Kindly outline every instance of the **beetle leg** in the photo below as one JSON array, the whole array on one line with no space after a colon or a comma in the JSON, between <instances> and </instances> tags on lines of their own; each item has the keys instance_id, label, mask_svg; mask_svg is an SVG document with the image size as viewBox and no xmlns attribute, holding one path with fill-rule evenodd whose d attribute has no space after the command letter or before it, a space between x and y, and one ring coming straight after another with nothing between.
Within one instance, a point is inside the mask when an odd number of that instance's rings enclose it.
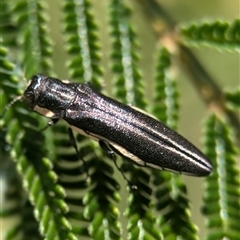
<instances>
[{"instance_id":1,"label":"beetle leg","mask_svg":"<svg viewBox=\"0 0 240 240\"><path fill-rule=\"evenodd\" d=\"M71 144L74 148L77 154L77 157L83 162L85 170L86 170L87 176L88 178L89 176L89 174L87 165L86 161L82 158L77 146L76 140L73 133L72 129L69 126L68 130L69 138Z\"/></svg>"},{"instance_id":2,"label":"beetle leg","mask_svg":"<svg viewBox=\"0 0 240 240\"><path fill-rule=\"evenodd\" d=\"M54 125L58 122L59 118L53 118L55 119L50 119L52 120L48 122L46 126L42 129L39 131L41 132L45 131L48 127L50 127Z\"/></svg>"},{"instance_id":3,"label":"beetle leg","mask_svg":"<svg viewBox=\"0 0 240 240\"><path fill-rule=\"evenodd\" d=\"M52 118L54 119L50 119L52 120L48 122L47 126L50 126L48 127L55 125L59 120L59 118Z\"/></svg>"},{"instance_id":4,"label":"beetle leg","mask_svg":"<svg viewBox=\"0 0 240 240\"><path fill-rule=\"evenodd\" d=\"M99 144L102 149L107 153L108 157L114 161L116 164L116 155L112 149L111 149L109 144L108 144L102 140L99 140ZM117 168L119 169L118 166Z\"/></svg>"},{"instance_id":5,"label":"beetle leg","mask_svg":"<svg viewBox=\"0 0 240 240\"><path fill-rule=\"evenodd\" d=\"M111 145L107 143L102 140L100 140L99 143L100 147L106 152L109 158L113 160L116 167L121 173L123 177L127 182L127 183L130 187L132 190L136 190L137 188L137 186L131 183L127 178L120 167L117 164L116 160L116 156L115 152L111 149Z\"/></svg>"}]
</instances>

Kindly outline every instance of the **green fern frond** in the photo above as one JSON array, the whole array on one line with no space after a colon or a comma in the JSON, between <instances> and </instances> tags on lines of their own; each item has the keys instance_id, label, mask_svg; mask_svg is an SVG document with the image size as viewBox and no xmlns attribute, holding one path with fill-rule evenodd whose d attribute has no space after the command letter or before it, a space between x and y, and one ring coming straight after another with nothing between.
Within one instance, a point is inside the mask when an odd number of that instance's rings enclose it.
<instances>
[{"instance_id":1,"label":"green fern frond","mask_svg":"<svg viewBox=\"0 0 240 240\"><path fill-rule=\"evenodd\" d=\"M112 29L111 33L112 41L112 52L111 57L113 61L112 70L117 76L117 80L115 81L116 91L117 91L115 95L120 98L124 102L136 106L142 109L146 109L146 101L144 100L143 87L143 83L141 80L141 75L137 66L139 57L137 53L138 47L136 40L136 35L128 20L130 16L130 9L123 4L121 0L112 0L110 6L110 24Z\"/></svg>"},{"instance_id":2,"label":"green fern frond","mask_svg":"<svg viewBox=\"0 0 240 240\"><path fill-rule=\"evenodd\" d=\"M22 223L28 222L29 218L31 218L31 224L38 224L33 218L32 209L31 205L28 209L25 204L18 200L25 198L25 194L22 188L21 182L18 175L16 170L16 166L10 158L8 151L4 152L4 149L2 149L5 145L1 142L1 155L0 163L1 167L0 171L1 181L2 206L1 207L0 214L1 222L10 218L18 217L19 213L25 214L23 219L27 221L22 221ZM20 221L16 221L16 223L11 225L11 229L7 229L9 230L4 232L6 234L4 239L8 240L13 239L22 232L25 228L21 223ZM31 232L34 228L35 235L38 236L39 234L37 229L35 225L35 227L31 228ZM5 132L1 127L0 133L1 137L5 137ZM3 143L6 144L8 143Z\"/></svg>"},{"instance_id":3,"label":"green fern frond","mask_svg":"<svg viewBox=\"0 0 240 240\"><path fill-rule=\"evenodd\" d=\"M206 222L209 232L205 239L232 239L230 240L239 239L240 233L239 227L240 211L239 213L240 205L239 201L240 197L239 187L240 189L239 174L240 174L238 164L239 164L236 160L237 153L230 133L227 125L215 116L213 115L207 118L205 134L205 153L211 158L215 170L211 176L206 179L205 190L204 205L203 212L208 220Z\"/></svg>"},{"instance_id":4,"label":"green fern frond","mask_svg":"<svg viewBox=\"0 0 240 240\"><path fill-rule=\"evenodd\" d=\"M71 230L64 215L67 211L67 207L63 200L65 194L61 187L56 184L57 178L56 174L52 170L52 164L46 157L46 149L43 148L44 137L42 133L37 131L36 128L40 124L40 120L25 111L25 109L20 106L16 107L7 112L3 117L3 128L7 130L6 138L11 147L10 153L13 160L15 160L17 172L21 177L23 185L31 203L34 207L35 218L39 221L41 233L47 239L52 239L53 235L57 239L77 239L71 232ZM26 208L27 201L22 208L22 221L20 224L21 227L15 228L20 230L23 235L23 238L29 237L33 234L38 236L38 223L33 224L33 210L31 206ZM17 94L17 85L18 81L11 74L5 75L3 87L3 92L6 99L9 92ZM7 58L5 58L4 64L1 65L1 69L4 69L6 74L9 69L5 68L11 64L7 64ZM30 224L26 224L28 220Z\"/></svg>"},{"instance_id":5,"label":"green fern frond","mask_svg":"<svg viewBox=\"0 0 240 240\"><path fill-rule=\"evenodd\" d=\"M158 117L159 120L166 124L170 127L176 130L177 129L178 115L179 104L178 103L178 93L177 89L176 82L171 79L171 75L169 69L171 65L170 53L168 51L164 46L159 49L156 69L155 86L155 92L153 109L152 111L154 115Z\"/></svg>"},{"instance_id":6,"label":"green fern frond","mask_svg":"<svg viewBox=\"0 0 240 240\"><path fill-rule=\"evenodd\" d=\"M2 186L1 190L3 191L5 185L6 190L0 194L6 194L3 198L3 207L7 203L13 203L6 207L1 209L1 217L4 218L17 216L20 212L24 212L24 208L19 200L26 196L25 195L21 186L21 182L17 174L16 167L14 163L11 160L9 151L12 147L7 140L8 131L9 127L9 123L14 115L13 111L6 108L6 104L10 102L12 97L19 95L18 88L16 85L17 79L13 75L15 69L15 65L9 60L8 56L9 54L7 49L2 46L0 48L0 64L1 88L0 92L1 116L1 126L0 130L1 138L1 155L0 161L1 167L1 176ZM21 228L21 223L16 223L6 234L6 239L12 239L19 234L19 233L26 228ZM16 131L20 129L16 129ZM38 235L36 232L36 236Z\"/></svg>"},{"instance_id":7,"label":"green fern frond","mask_svg":"<svg viewBox=\"0 0 240 240\"><path fill-rule=\"evenodd\" d=\"M15 16L15 21L18 26L19 32L19 46L21 46L20 60L23 64L24 73L26 78L29 79L33 75L39 72L52 75L52 59L51 61L52 50L51 41L49 37L47 25L46 9L45 2L32 0L28 1L24 0L18 0L13 2L12 16Z\"/></svg>"},{"instance_id":8,"label":"green fern frond","mask_svg":"<svg viewBox=\"0 0 240 240\"><path fill-rule=\"evenodd\" d=\"M225 94L226 100L231 104L235 106L233 107L240 108L240 88L237 89L232 91L227 91Z\"/></svg>"},{"instance_id":9,"label":"green fern frond","mask_svg":"<svg viewBox=\"0 0 240 240\"><path fill-rule=\"evenodd\" d=\"M105 161L103 155L99 151L99 146L97 147L88 140L78 135L78 141L80 148L80 154L86 163L88 169L90 181L87 192L84 191L85 196L79 196L77 203L69 194L67 201L72 206L83 206L83 212L75 210L70 211L69 215L72 219L80 221L85 221L85 228L81 228L73 223L74 228L79 235L84 236L88 236L94 239L103 239L107 234L112 239L120 239L120 227L118 223L119 214L116 205L119 200L119 196L117 192L118 188L118 183L114 180L113 175L114 171L107 161ZM102 72L99 66L100 58L96 24L94 18L91 13L91 5L89 1L75 2L77 1L66 1L64 8L64 14L65 30L67 38L68 50L70 57L68 67L70 71L70 75L74 78L82 79L86 82L91 83L96 89L101 90L101 80ZM84 181L79 180L70 188L75 188L75 191L81 191L84 187ZM75 177L85 174L75 167ZM71 175L74 176L74 172L71 171Z\"/></svg>"},{"instance_id":10,"label":"green fern frond","mask_svg":"<svg viewBox=\"0 0 240 240\"><path fill-rule=\"evenodd\" d=\"M56 184L57 178L55 173L51 169L51 162L45 158L45 154L43 148L43 135L40 133L34 130L32 126L27 127L24 118L29 120L30 117L26 118L26 113L23 114L19 113L18 117L18 121L12 121L8 126L8 131L7 138L12 148L11 153L12 159L15 159L18 172L22 179L24 187L32 204L34 207L35 218L39 221L41 233L47 239L53 239L53 235L57 239L76 239L72 233L68 223L64 216L68 208L67 207L63 200L65 194L61 187ZM35 226L35 229L28 229L27 220L33 223L33 218L25 219L26 215L22 213L21 216L24 224L21 229L24 238L29 237L30 231L33 236L37 235L39 227L37 223L29 226ZM27 210L26 206L24 206L23 211ZM32 206L30 212L33 212ZM23 128L23 132L19 130ZM32 139L36 139L33 142ZM29 125L30 120L27 125Z\"/></svg>"},{"instance_id":11,"label":"green fern frond","mask_svg":"<svg viewBox=\"0 0 240 240\"><path fill-rule=\"evenodd\" d=\"M64 187L67 193L65 200L69 206L70 210L67 215L71 221L71 225L75 234L82 237L90 237L95 239L99 236L103 236L107 232L114 239L118 239L120 235L120 231L118 225L118 215L116 206L112 202L119 202L119 197L116 191L118 184L113 178L113 170L106 161L105 162L101 154L96 154L98 148L79 134L78 140L80 151L80 159L75 152L69 151L72 147L69 141L68 135L63 133L65 132L65 127L61 125L58 125L54 127L54 133L58 135L55 141L57 156L58 160L55 165L57 174L59 175L59 184ZM84 158L85 164L81 163ZM90 177L90 181L86 180ZM86 166L88 171L86 173ZM105 204L99 204L99 202L103 203Z\"/></svg>"},{"instance_id":12,"label":"green fern frond","mask_svg":"<svg viewBox=\"0 0 240 240\"><path fill-rule=\"evenodd\" d=\"M115 86L116 92L115 94L119 100L126 103L130 103L142 109L146 109L146 103L143 91L143 86L140 73L137 66L138 62L138 46L136 43L136 35L133 29L129 23L130 10L121 0L112 0L110 4L110 18L112 45L112 52L111 57L113 61L112 70L116 76ZM131 190L128 202L128 206L126 214L129 221L127 228L128 234L128 239L139 239L141 237L152 239L161 239L159 232L154 226L155 220L150 204L151 189L149 186L150 177L146 171L139 168L136 168L130 164L124 163L121 168L130 174L130 184L137 186L137 191Z\"/></svg>"},{"instance_id":13,"label":"green fern frond","mask_svg":"<svg viewBox=\"0 0 240 240\"><path fill-rule=\"evenodd\" d=\"M238 127L238 123L240 119L240 89L239 87L233 90L229 90L224 92L225 97L226 101L226 107L228 112L233 116L235 115L237 117L231 119L231 124L234 126ZM235 131L236 141L236 142L240 143L240 139L238 131Z\"/></svg>"},{"instance_id":14,"label":"green fern frond","mask_svg":"<svg viewBox=\"0 0 240 240\"><path fill-rule=\"evenodd\" d=\"M230 22L218 20L216 21L211 21L199 23L193 23L186 25L180 26L180 32L183 38L183 41L187 44L198 46L202 45L205 46L216 48L220 50L235 51L240 52L240 43L239 45L240 39L240 19L235 19L234 21Z\"/></svg>"},{"instance_id":15,"label":"green fern frond","mask_svg":"<svg viewBox=\"0 0 240 240\"><path fill-rule=\"evenodd\" d=\"M114 176L115 168L112 160L108 160L100 148L96 143L76 134L79 153L78 155L70 142L66 125L59 123L43 132L39 131L46 125L46 120L17 102L6 113L1 120L0 143L4 153L0 159L1 163L0 175L7 182L6 200L14 205L5 206L0 215L1 217L16 216L21 220L12 225L6 239L83 239L123 239L126 230L129 239L198 239L196 226L192 223L187 190L179 175L165 172L154 171L144 168L135 168L132 164L124 163L122 169L130 183L138 188L128 191L128 204L125 215L126 219L121 218L123 214L118 208L120 196L119 180ZM27 78L39 72L52 76L52 49L49 30L49 25L54 24L54 17L49 23L45 1L29 0L2 0L0 4L1 30L4 45L11 46L11 53L0 46L0 100L1 110L15 97L23 94L21 69L24 69ZM205 205L204 209L210 232L208 239L224 238L235 239L239 232L237 224L239 217L239 190L238 171L236 167L236 155L226 126L217 120L212 121L208 129L208 157L219 162L226 155L227 163L223 161L215 167L206 189ZM71 80L90 83L99 91L102 85L101 54L98 41L99 35L90 0L70 1L61 1L63 8L61 10L50 8L51 13L62 14L64 31L58 30L66 40L65 44L68 55L68 69ZM112 50L110 62L114 78L113 82L116 99L121 102L129 103L142 109L148 108L144 94L143 80L138 67L139 55L138 37L131 26L131 12L123 0L110 0L110 19ZM169 69L171 65L170 56L166 48L161 48L157 62L154 104L153 105L153 114L173 129L177 129L179 101L176 83L172 78ZM187 44L206 45L239 52L239 19L230 23L215 21L183 27L181 32ZM225 98L230 110L235 112L239 110L240 89L232 92L226 92ZM15 65L8 59L14 59ZM151 0L145 0L151 4ZM151 180L149 172L153 176ZM225 144L226 148L220 147Z\"/></svg>"},{"instance_id":16,"label":"green fern frond","mask_svg":"<svg viewBox=\"0 0 240 240\"><path fill-rule=\"evenodd\" d=\"M71 69L70 74L72 79L84 79L85 82L91 82L97 90L101 90L101 85L99 79L102 75L102 71L99 66L100 60L100 56L99 52L100 48L98 43L97 26L94 20L94 18L90 11L92 6L88 0L80 1L75 1L71 0L69 1L65 1L63 9L64 11L64 22L65 26L64 28L67 38L67 50L70 55L71 60L69 60L68 65L69 69Z\"/></svg>"},{"instance_id":17,"label":"green fern frond","mask_svg":"<svg viewBox=\"0 0 240 240\"><path fill-rule=\"evenodd\" d=\"M0 2L0 9L1 9L0 13L0 17L1 21L0 20L1 38L1 42L4 38L4 45L7 46L11 46L13 49L16 45L16 41L15 34L13 34L17 31L17 27L14 23L12 18L10 4L8 0L3 0L1 1Z\"/></svg>"},{"instance_id":18,"label":"green fern frond","mask_svg":"<svg viewBox=\"0 0 240 240\"><path fill-rule=\"evenodd\" d=\"M118 220L119 220L119 211L115 204L121 199L118 192L119 185L113 178L113 170L111 166L100 158L96 156L91 158L91 163L95 165L91 166L94 170L91 176L92 183L93 183L91 191L88 192L84 198L84 202L85 206L84 214L87 219L89 219L89 225L88 229L90 236L94 239L104 239L106 235L111 239L120 239L121 231Z\"/></svg>"},{"instance_id":19,"label":"green fern frond","mask_svg":"<svg viewBox=\"0 0 240 240\"><path fill-rule=\"evenodd\" d=\"M10 240L21 239L25 239L26 237L35 239L40 240L42 239L42 237L39 232L38 226L38 222L35 219L33 215L33 209L29 202L30 201L27 201L22 204L21 208L18 214L21 213L21 218L19 223L14 226L11 226L11 228L4 237L5 237L4 240ZM23 238L19 238L20 235Z\"/></svg>"},{"instance_id":20,"label":"green fern frond","mask_svg":"<svg viewBox=\"0 0 240 240\"><path fill-rule=\"evenodd\" d=\"M167 172L158 172L154 171L153 176L154 176L153 180L154 184L157 188L155 193L156 201L156 209L161 212L161 216L157 220L158 224L165 239L176 239L179 237L186 239L198 239L196 235L197 227L191 222L190 215L190 205L187 196L186 186L178 175ZM159 118L164 123L173 129L177 129L178 113L179 106L178 103L178 93L175 82L171 78L169 70L171 63L170 55L166 48L162 47L159 50L156 69L154 106L153 110L153 114Z\"/></svg>"},{"instance_id":21,"label":"green fern frond","mask_svg":"<svg viewBox=\"0 0 240 240\"><path fill-rule=\"evenodd\" d=\"M88 186L86 179L86 171L83 163L76 154L75 150L71 144L66 126L60 123L54 126L52 130L53 130L54 136L52 136L54 140L53 143L54 147L53 147L55 155L54 170L58 176L58 181L59 185L65 189L66 195L64 199L69 209L65 216L69 219L74 234L79 235L87 235L87 231L86 224L87 223L83 224L86 220L83 215L84 207L82 200L85 192ZM82 224L79 224L80 220Z\"/></svg>"}]
</instances>

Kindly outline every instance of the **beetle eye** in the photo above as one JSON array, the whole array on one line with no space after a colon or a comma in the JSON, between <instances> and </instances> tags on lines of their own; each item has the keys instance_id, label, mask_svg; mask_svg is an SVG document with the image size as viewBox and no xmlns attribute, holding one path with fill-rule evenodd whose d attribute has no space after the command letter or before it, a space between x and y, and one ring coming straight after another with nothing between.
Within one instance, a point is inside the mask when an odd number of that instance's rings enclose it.
<instances>
[{"instance_id":1,"label":"beetle eye","mask_svg":"<svg viewBox=\"0 0 240 240\"><path fill-rule=\"evenodd\" d=\"M32 108L35 106L35 102L36 102L39 90L40 87L41 89L41 84L43 79L43 75L37 74L39 75L34 75L31 79L28 87L24 93L23 100L26 104Z\"/></svg>"},{"instance_id":2,"label":"beetle eye","mask_svg":"<svg viewBox=\"0 0 240 240\"><path fill-rule=\"evenodd\" d=\"M35 96L33 92L34 91L29 90L29 91L26 90L23 97L23 101L28 105L31 107L32 107L35 100Z\"/></svg>"}]
</instances>

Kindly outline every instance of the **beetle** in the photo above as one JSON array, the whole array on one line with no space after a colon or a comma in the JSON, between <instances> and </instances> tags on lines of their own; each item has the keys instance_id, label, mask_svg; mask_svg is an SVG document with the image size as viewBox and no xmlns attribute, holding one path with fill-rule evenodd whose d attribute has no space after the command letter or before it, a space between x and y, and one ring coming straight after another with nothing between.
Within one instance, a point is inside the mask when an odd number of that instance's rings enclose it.
<instances>
[{"instance_id":1,"label":"beetle","mask_svg":"<svg viewBox=\"0 0 240 240\"><path fill-rule=\"evenodd\" d=\"M32 77L28 86L23 95L23 101L34 111L51 119L54 123L59 119L65 120L72 129L99 142L101 147L114 157L115 153L124 157L138 165L195 176L206 176L210 174L212 169L212 164L205 155L186 139L157 120L150 116L127 105L121 103L96 91L89 84L67 83L58 79L39 74Z\"/></svg>"}]
</instances>

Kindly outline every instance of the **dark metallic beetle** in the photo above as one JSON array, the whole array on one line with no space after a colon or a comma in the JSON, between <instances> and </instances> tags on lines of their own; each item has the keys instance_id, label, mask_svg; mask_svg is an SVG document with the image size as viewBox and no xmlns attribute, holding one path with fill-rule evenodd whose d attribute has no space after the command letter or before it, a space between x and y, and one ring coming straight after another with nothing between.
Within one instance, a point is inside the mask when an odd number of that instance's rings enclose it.
<instances>
[{"instance_id":1,"label":"dark metallic beetle","mask_svg":"<svg viewBox=\"0 0 240 240\"><path fill-rule=\"evenodd\" d=\"M206 176L210 174L212 166L209 160L200 151L184 138L155 119L131 107L101 94L86 84L68 83L63 82L55 78L51 78L43 75L37 75L31 78L30 84L24 93L23 100L33 110L53 120L56 120L61 118L69 124L71 128L82 134L90 137L104 144L106 148L119 154L139 165L196 176Z\"/></svg>"}]
</instances>

